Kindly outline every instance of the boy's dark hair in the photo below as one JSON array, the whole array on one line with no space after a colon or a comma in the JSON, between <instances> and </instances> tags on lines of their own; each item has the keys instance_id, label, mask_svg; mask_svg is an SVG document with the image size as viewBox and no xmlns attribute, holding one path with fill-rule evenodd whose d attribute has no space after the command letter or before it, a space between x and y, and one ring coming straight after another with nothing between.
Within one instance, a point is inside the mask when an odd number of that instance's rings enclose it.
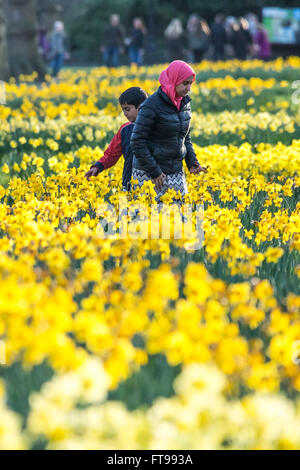
<instances>
[{"instance_id":1,"label":"boy's dark hair","mask_svg":"<svg viewBox=\"0 0 300 470\"><path fill-rule=\"evenodd\" d=\"M140 104L144 102L147 98L148 97L146 93L142 88L138 87L131 87L126 90L120 95L119 100L120 105L128 104L129 105L133 105L137 108L138 108Z\"/></svg>"}]
</instances>

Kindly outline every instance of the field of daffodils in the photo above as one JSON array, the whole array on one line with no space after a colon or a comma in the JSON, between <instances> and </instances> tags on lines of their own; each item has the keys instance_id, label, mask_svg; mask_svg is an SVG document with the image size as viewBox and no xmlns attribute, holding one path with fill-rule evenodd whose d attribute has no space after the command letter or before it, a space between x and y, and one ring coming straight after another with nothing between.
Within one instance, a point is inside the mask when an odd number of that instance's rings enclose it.
<instances>
[{"instance_id":1,"label":"field of daffodils","mask_svg":"<svg viewBox=\"0 0 300 470\"><path fill-rule=\"evenodd\" d=\"M141 86L150 94L158 88L158 76L163 67L66 69L57 82L48 77L45 83L37 84L35 75L11 79L5 86L5 103L0 108L0 449L300 449L300 113L297 83L300 59L291 57L270 62L203 62L195 66L197 78L191 92L193 112L191 134L199 162L208 168L207 172L193 175L186 170L189 193L187 200L191 205L202 204L204 239L202 249L188 250L186 239L166 238L100 236L99 223L104 203L117 204L122 191L122 159L112 168L87 181L84 174L100 156L125 119L118 104L118 96L129 86ZM147 205L153 202L153 186L149 184L128 194L129 207L138 200ZM166 205L173 198L165 196Z\"/></svg>"}]
</instances>

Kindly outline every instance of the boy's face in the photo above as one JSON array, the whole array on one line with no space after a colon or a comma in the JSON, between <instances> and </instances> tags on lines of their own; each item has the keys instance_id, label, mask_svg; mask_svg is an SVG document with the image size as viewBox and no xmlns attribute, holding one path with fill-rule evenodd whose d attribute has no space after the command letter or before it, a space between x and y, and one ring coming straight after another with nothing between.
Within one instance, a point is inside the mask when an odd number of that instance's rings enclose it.
<instances>
[{"instance_id":1,"label":"boy's face","mask_svg":"<svg viewBox=\"0 0 300 470\"><path fill-rule=\"evenodd\" d=\"M121 105L121 107L126 118L131 122L135 122L136 119L138 114L138 108L137 108L133 105L125 103Z\"/></svg>"}]
</instances>

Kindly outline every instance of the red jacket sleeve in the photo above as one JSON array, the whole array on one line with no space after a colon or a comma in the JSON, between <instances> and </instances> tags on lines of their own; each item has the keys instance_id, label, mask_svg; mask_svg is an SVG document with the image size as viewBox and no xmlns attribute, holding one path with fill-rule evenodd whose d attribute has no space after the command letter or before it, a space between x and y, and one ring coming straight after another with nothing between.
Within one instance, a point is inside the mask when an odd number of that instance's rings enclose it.
<instances>
[{"instance_id":1,"label":"red jacket sleeve","mask_svg":"<svg viewBox=\"0 0 300 470\"><path fill-rule=\"evenodd\" d=\"M104 155L98 161L102 163L105 170L115 165L121 156L123 152L122 147L121 135L121 131L126 125L130 124L129 122L122 125L115 136L114 136L109 145L104 152Z\"/></svg>"}]
</instances>

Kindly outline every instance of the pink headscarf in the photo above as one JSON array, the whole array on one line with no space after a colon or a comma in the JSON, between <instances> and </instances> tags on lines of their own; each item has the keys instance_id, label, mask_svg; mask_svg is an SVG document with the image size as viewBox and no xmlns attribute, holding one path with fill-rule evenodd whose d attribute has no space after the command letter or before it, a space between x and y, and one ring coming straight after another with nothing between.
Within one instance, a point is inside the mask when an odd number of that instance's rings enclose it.
<instances>
[{"instance_id":1,"label":"pink headscarf","mask_svg":"<svg viewBox=\"0 0 300 470\"><path fill-rule=\"evenodd\" d=\"M182 97L176 97L176 86L181 83L193 74L193 83L195 80L195 73L191 66L190 66L185 62L180 60L176 60L171 62L167 68L160 73L159 80L163 92L166 93L173 103L179 111Z\"/></svg>"}]
</instances>

